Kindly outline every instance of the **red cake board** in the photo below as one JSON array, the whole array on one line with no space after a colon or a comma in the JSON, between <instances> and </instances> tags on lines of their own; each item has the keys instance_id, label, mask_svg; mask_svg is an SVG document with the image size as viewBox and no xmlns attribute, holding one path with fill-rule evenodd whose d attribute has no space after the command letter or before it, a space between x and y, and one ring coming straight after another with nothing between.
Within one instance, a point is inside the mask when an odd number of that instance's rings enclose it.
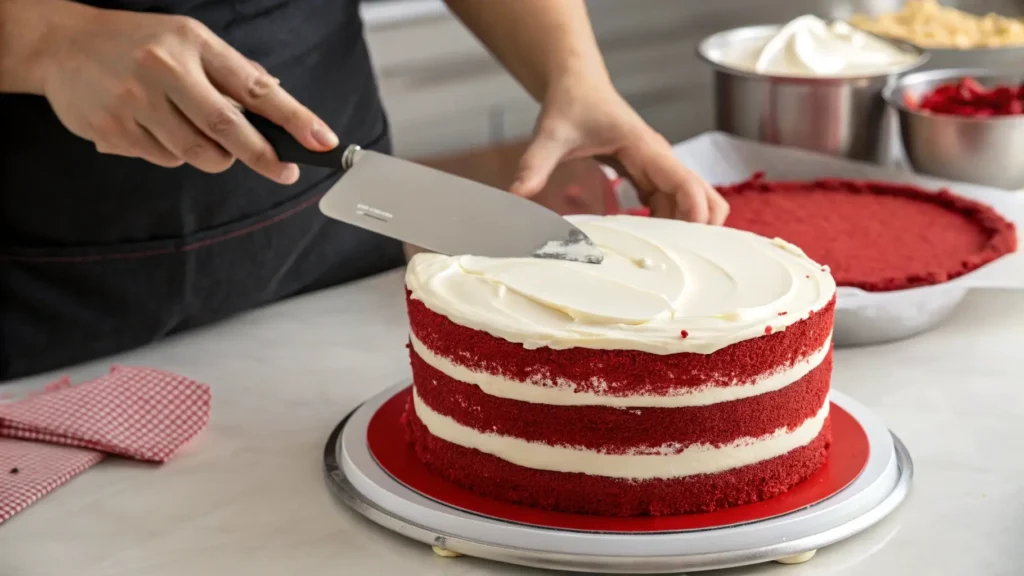
<instances>
[{"instance_id":1,"label":"red cake board","mask_svg":"<svg viewBox=\"0 0 1024 576\"><path fill-rule=\"evenodd\" d=\"M554 529L593 532L639 533L673 532L719 528L769 519L803 509L833 496L855 480L867 464L870 449L867 436L860 424L848 413L833 402L830 407L833 440L826 464L805 481L779 496L760 502L728 508L709 513L663 516L609 517L549 511L486 498L454 484L433 474L419 461L406 437L401 418L411 394L411 387L402 390L379 407L369 422L367 436L369 450L376 461L390 476L410 489L438 502L464 511L504 521Z\"/></svg>"}]
</instances>

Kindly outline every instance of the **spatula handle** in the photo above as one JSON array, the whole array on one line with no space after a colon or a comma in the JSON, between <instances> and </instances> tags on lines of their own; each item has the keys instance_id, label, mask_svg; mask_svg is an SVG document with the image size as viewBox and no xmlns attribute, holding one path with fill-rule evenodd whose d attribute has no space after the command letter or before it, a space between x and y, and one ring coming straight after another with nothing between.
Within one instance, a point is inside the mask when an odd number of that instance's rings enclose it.
<instances>
[{"instance_id":1,"label":"spatula handle","mask_svg":"<svg viewBox=\"0 0 1024 576\"><path fill-rule=\"evenodd\" d=\"M279 159L284 162L289 162L303 165L339 169L343 167L343 158L348 147L341 145L327 152L318 152L307 149L282 127L259 115L249 111L244 111L245 117L270 144L276 152Z\"/></svg>"}]
</instances>

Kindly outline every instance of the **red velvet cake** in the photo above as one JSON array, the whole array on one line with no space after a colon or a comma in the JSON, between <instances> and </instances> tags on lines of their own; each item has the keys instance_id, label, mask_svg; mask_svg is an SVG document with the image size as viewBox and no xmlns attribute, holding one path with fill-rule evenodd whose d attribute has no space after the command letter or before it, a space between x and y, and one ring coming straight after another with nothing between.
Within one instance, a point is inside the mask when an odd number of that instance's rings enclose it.
<instances>
[{"instance_id":1,"label":"red velvet cake","mask_svg":"<svg viewBox=\"0 0 1024 576\"><path fill-rule=\"evenodd\" d=\"M737 230L629 216L573 219L607 255L603 265L536 259L496 259L419 254L411 261L406 278L411 329L410 344L414 389L404 420L418 458L435 474L484 496L551 510L612 516L657 515L703 512L777 496L808 477L825 462L830 442L829 405L835 284L828 270L788 243Z\"/></svg>"},{"instance_id":2,"label":"red velvet cake","mask_svg":"<svg viewBox=\"0 0 1024 576\"><path fill-rule=\"evenodd\" d=\"M813 259L829 266L838 285L856 287L870 291L888 291L941 283L970 272L1016 249L1017 240L1014 226L989 206L942 190L934 192L903 184L835 179L794 182L764 180L762 173L746 181L717 188L730 203L731 212L725 225L771 237L781 237L801 247Z\"/></svg>"}]
</instances>

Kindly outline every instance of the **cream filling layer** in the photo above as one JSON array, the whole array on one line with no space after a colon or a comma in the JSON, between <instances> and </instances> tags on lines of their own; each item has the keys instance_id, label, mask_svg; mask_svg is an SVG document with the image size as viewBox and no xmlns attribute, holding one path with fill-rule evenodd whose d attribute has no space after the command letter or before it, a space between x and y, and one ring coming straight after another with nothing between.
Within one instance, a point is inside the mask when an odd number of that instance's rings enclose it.
<instances>
[{"instance_id":1,"label":"cream filling layer","mask_svg":"<svg viewBox=\"0 0 1024 576\"><path fill-rule=\"evenodd\" d=\"M610 454L577 447L548 445L496 434L477 431L433 410L422 401L413 387L413 399L415 412L431 434L456 445L477 450L526 468L566 473L580 473L598 476L634 480L665 479L720 472L753 464L779 456L810 443L820 432L828 415L830 403L827 398L819 412L792 430L782 427L766 436L742 438L725 445L693 444L680 451L676 447L668 445L639 454Z\"/></svg>"},{"instance_id":2,"label":"cream filling layer","mask_svg":"<svg viewBox=\"0 0 1024 576\"><path fill-rule=\"evenodd\" d=\"M702 406L746 398L778 390L801 379L824 361L831 347L831 334L821 348L788 367L760 375L752 380L726 386L706 384L697 388L683 389L672 395L645 395L615 396L600 394L590 391L577 391L576 383L563 379L555 380L540 378L524 381L475 370L456 363L432 351L410 332L410 342L415 353L429 365L454 380L478 386L485 394L502 398L540 404L567 406L604 406L621 408L638 407L655 407L670 408ZM594 383L599 389L603 383L596 376Z\"/></svg>"}]
</instances>

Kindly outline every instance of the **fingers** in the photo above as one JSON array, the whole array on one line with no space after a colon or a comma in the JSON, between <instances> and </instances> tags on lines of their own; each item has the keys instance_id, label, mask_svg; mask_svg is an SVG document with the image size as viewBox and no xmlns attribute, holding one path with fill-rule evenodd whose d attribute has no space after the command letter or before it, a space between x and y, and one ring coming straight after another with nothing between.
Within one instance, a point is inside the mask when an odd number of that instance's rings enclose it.
<instances>
[{"instance_id":1,"label":"fingers","mask_svg":"<svg viewBox=\"0 0 1024 576\"><path fill-rule=\"evenodd\" d=\"M642 173L645 177L639 180L641 197L651 208L652 214L657 217L678 219L700 223L707 223L711 221L711 195L718 193L697 175L685 167L674 157L669 149L662 150L649 147L643 152L635 155L623 164L632 172ZM716 204L714 208L717 216L721 207ZM636 166L635 171L630 165Z\"/></svg>"},{"instance_id":2,"label":"fingers","mask_svg":"<svg viewBox=\"0 0 1024 576\"><path fill-rule=\"evenodd\" d=\"M201 55L203 66L211 82L217 89L238 102L246 109L256 113L283 127L298 141L310 149L320 151L331 150L339 144L338 137L311 111L300 103L279 85L279 81L268 73L263 67L249 60L225 42L217 38L207 42Z\"/></svg>"},{"instance_id":3,"label":"fingers","mask_svg":"<svg viewBox=\"0 0 1024 576\"><path fill-rule=\"evenodd\" d=\"M653 216L721 226L729 215L729 205L717 190L697 174L686 167L675 157L668 142L656 132L646 130L633 136L634 143L617 151L616 158L621 166L616 168L620 175L629 177L637 191L641 201L649 207Z\"/></svg>"},{"instance_id":4,"label":"fingers","mask_svg":"<svg viewBox=\"0 0 1024 576\"><path fill-rule=\"evenodd\" d=\"M681 197L677 192L675 205L676 207L674 218L691 222L705 224L709 222L709 211L707 197L706 195L687 193Z\"/></svg>"},{"instance_id":5,"label":"fingers","mask_svg":"<svg viewBox=\"0 0 1024 576\"><path fill-rule=\"evenodd\" d=\"M202 61L204 52L225 43L200 24L187 20L178 28L180 37L176 42L148 47L137 56L140 80L166 97L188 122L206 138L259 173L282 184L293 184L300 177L297 165L281 162L271 146L244 117L241 111L209 81ZM195 140L194 135L179 126L167 125L161 131L161 137L180 139L183 150L189 150L185 143L191 142L200 146L192 149L197 166L208 171L223 169L223 159L203 140ZM256 70L248 60L234 52L237 57L233 65L242 65L248 70ZM163 109L164 122L168 122L167 111Z\"/></svg>"},{"instance_id":6,"label":"fingers","mask_svg":"<svg viewBox=\"0 0 1024 576\"><path fill-rule=\"evenodd\" d=\"M183 165L184 161L165 146L142 126L136 124L134 128L131 132L133 135L134 147L140 158L157 165L168 168L173 168Z\"/></svg>"},{"instance_id":7,"label":"fingers","mask_svg":"<svg viewBox=\"0 0 1024 576\"><path fill-rule=\"evenodd\" d=\"M205 135L255 171L270 179L283 184L291 184L298 180L300 170L293 164L281 162L272 147L230 102L209 81L200 67L196 65L193 69L177 75L176 82L171 82L164 87L172 103Z\"/></svg>"},{"instance_id":8,"label":"fingers","mask_svg":"<svg viewBox=\"0 0 1024 576\"><path fill-rule=\"evenodd\" d=\"M142 159L159 166L171 168L179 166L183 164L182 160L164 146L143 127L133 122L125 121L107 126L103 133L102 139L96 141L95 145L98 152L102 153Z\"/></svg>"},{"instance_id":9,"label":"fingers","mask_svg":"<svg viewBox=\"0 0 1024 576\"><path fill-rule=\"evenodd\" d=\"M544 126L543 120L536 136L524 154L520 161L518 173L515 180L510 188L510 192L521 196L528 197L534 196L543 189L555 168L563 159L577 144L575 135L571 129L559 126Z\"/></svg>"},{"instance_id":10,"label":"fingers","mask_svg":"<svg viewBox=\"0 0 1024 576\"><path fill-rule=\"evenodd\" d=\"M708 223L717 226L724 225L728 217L730 210L729 204L714 187L708 185L708 195L707 193L709 212L709 219Z\"/></svg>"},{"instance_id":11,"label":"fingers","mask_svg":"<svg viewBox=\"0 0 1024 576\"><path fill-rule=\"evenodd\" d=\"M96 78L82 79L82 71L61 78L65 82L47 94L58 116L72 132L93 141L102 152L145 158L163 166L177 166L185 162L207 173L227 170L236 158L264 176L287 185L299 178L298 166L282 162L265 138L244 117L242 109L250 110L283 126L300 142L313 150L327 150L338 145L338 139L313 113L290 96L265 69L244 57L195 19L177 16L121 16L112 32L130 33L101 44L101 60L89 53L86 58ZM87 89L71 90L81 83Z\"/></svg>"},{"instance_id":12,"label":"fingers","mask_svg":"<svg viewBox=\"0 0 1024 576\"><path fill-rule=\"evenodd\" d=\"M138 112L137 119L162 145L179 159L206 173L217 173L228 169L236 159L216 142L206 136L166 98L162 98L152 103L145 110Z\"/></svg>"}]
</instances>

